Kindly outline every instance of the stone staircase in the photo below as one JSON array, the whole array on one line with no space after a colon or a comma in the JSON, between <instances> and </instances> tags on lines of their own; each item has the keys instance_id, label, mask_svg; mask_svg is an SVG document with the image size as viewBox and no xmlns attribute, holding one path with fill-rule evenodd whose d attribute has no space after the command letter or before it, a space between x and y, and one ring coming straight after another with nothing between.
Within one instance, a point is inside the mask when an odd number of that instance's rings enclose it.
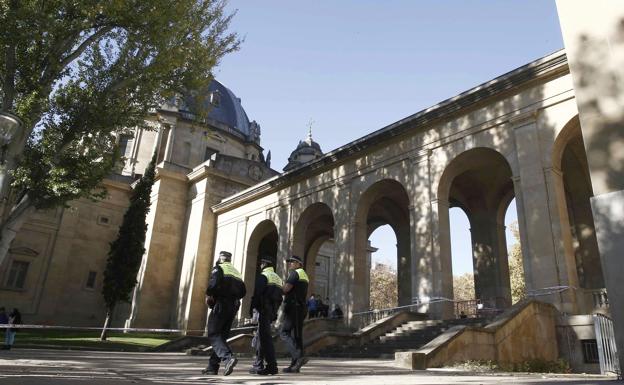
<instances>
[{"instance_id":1,"label":"stone staircase","mask_svg":"<svg viewBox=\"0 0 624 385\"><path fill-rule=\"evenodd\" d=\"M396 352L412 350L420 348L451 327L458 325L483 326L487 321L481 318L466 318L468 319L445 320L427 320L409 321L381 336L361 345L336 345L330 346L320 351L318 355L322 357L353 358L394 358L394 353Z\"/></svg>"}]
</instances>

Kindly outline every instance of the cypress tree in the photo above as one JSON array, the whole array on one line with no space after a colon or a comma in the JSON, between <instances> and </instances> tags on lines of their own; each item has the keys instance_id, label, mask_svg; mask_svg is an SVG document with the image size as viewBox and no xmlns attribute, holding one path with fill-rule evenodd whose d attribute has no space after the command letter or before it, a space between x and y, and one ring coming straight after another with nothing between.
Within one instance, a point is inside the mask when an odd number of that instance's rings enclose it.
<instances>
[{"instance_id":1,"label":"cypress tree","mask_svg":"<svg viewBox=\"0 0 624 385\"><path fill-rule=\"evenodd\" d=\"M117 239L110 244L102 291L106 306L107 313L100 340L106 340L107 332L115 306L120 301L129 302L131 293L137 282L137 275L145 249L144 245L147 226L146 219L150 206L150 197L155 175L156 154L155 153L144 174L137 183L130 198L130 204L125 214L118 233Z\"/></svg>"}]
</instances>

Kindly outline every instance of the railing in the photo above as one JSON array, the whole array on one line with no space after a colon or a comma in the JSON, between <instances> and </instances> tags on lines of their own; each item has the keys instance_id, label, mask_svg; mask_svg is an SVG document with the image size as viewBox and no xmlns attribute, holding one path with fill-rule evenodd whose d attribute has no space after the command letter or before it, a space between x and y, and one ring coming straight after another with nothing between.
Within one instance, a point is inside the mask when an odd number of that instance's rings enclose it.
<instances>
[{"instance_id":1,"label":"railing","mask_svg":"<svg viewBox=\"0 0 624 385\"><path fill-rule=\"evenodd\" d=\"M614 373L620 377L621 375L619 364L619 358L617 352L613 322L610 318L601 314L595 314L593 317L596 338L597 342L599 359L601 374Z\"/></svg>"},{"instance_id":2,"label":"railing","mask_svg":"<svg viewBox=\"0 0 624 385\"><path fill-rule=\"evenodd\" d=\"M477 299L453 301L454 309L454 314L456 318L470 318L493 317L503 312L505 308L509 306L505 302L509 302L500 296L495 298L485 299Z\"/></svg>"},{"instance_id":3,"label":"railing","mask_svg":"<svg viewBox=\"0 0 624 385\"><path fill-rule=\"evenodd\" d=\"M351 326L358 328L358 329L371 324L385 318L402 311L416 311L419 305L415 304L401 306L390 308L369 310L369 311L353 313L352 317L350 322Z\"/></svg>"},{"instance_id":4,"label":"railing","mask_svg":"<svg viewBox=\"0 0 624 385\"><path fill-rule=\"evenodd\" d=\"M536 297L562 293L568 290L576 290L576 288L572 286L554 286L550 287L546 287L537 289L531 289L526 292L527 297Z\"/></svg>"}]
</instances>

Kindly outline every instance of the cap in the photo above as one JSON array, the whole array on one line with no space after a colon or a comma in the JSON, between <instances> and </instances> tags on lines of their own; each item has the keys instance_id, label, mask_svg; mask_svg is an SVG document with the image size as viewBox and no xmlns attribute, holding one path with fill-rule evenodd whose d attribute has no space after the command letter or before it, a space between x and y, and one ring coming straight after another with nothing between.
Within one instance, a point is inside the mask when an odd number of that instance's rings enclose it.
<instances>
[{"instance_id":1,"label":"cap","mask_svg":"<svg viewBox=\"0 0 624 385\"><path fill-rule=\"evenodd\" d=\"M261 264L268 264L272 265L274 264L274 260L272 258L268 256L265 256L261 258L260 261Z\"/></svg>"},{"instance_id":2,"label":"cap","mask_svg":"<svg viewBox=\"0 0 624 385\"><path fill-rule=\"evenodd\" d=\"M294 255L287 259L287 262L296 262L302 264L303 264L303 262L300 257Z\"/></svg>"},{"instance_id":3,"label":"cap","mask_svg":"<svg viewBox=\"0 0 624 385\"><path fill-rule=\"evenodd\" d=\"M220 251L219 254L219 258L223 258L227 260L231 260L232 254L230 252L224 251Z\"/></svg>"}]
</instances>

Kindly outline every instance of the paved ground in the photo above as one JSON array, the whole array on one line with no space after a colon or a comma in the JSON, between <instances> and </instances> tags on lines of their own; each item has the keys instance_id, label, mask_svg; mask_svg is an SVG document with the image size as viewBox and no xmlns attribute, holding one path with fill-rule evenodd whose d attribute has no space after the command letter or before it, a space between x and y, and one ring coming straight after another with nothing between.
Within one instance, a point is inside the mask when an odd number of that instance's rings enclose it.
<instances>
[{"instance_id":1,"label":"paved ground","mask_svg":"<svg viewBox=\"0 0 624 385\"><path fill-rule=\"evenodd\" d=\"M575 385L616 383L615 379L598 376L568 375L477 374L443 371L410 371L394 367L391 360L357 360L313 359L302 369L302 373L263 377L246 374L251 361L242 358L231 376L206 376L199 374L206 364L206 358L173 353L131 353L18 349L9 351L0 351L0 384L95 384L240 384L274 385L289 384L391 384L472 384L547 384L560 383ZM283 366L287 362L279 362Z\"/></svg>"}]
</instances>

